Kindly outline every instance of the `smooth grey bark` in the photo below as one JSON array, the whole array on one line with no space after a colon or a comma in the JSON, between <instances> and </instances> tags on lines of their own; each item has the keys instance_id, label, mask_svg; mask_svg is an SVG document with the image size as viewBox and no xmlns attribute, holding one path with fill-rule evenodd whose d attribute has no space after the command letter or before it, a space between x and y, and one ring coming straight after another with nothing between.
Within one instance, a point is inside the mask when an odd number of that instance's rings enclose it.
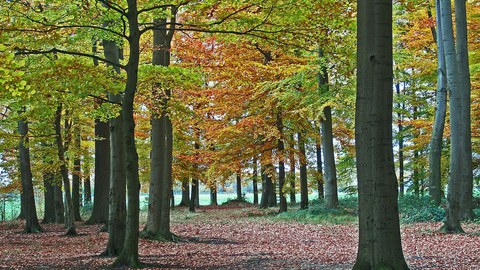
<instances>
[{"instance_id":1,"label":"smooth grey bark","mask_svg":"<svg viewBox=\"0 0 480 270\"><path fill-rule=\"evenodd\" d=\"M76 156L74 160L74 170L72 173L72 193L73 209L74 213L75 221L82 221L80 214L81 197L80 188L81 180L80 176L81 172L81 165L80 156ZM78 126L74 131L74 143L76 148L80 150L81 139L81 135Z\"/></svg>"},{"instance_id":2,"label":"smooth grey bark","mask_svg":"<svg viewBox=\"0 0 480 270\"><path fill-rule=\"evenodd\" d=\"M324 188L323 168L322 159L322 151L321 142L316 141L316 158L317 178L317 186L319 202L321 198L323 199L325 195Z\"/></svg>"},{"instance_id":3,"label":"smooth grey bark","mask_svg":"<svg viewBox=\"0 0 480 270\"><path fill-rule=\"evenodd\" d=\"M182 198L180 204L177 206L189 206L190 201L189 194L190 190L189 185L189 179L187 178L182 181Z\"/></svg>"},{"instance_id":4,"label":"smooth grey bark","mask_svg":"<svg viewBox=\"0 0 480 270\"><path fill-rule=\"evenodd\" d=\"M18 148L19 153L20 173L22 192L23 201L22 202L24 208L23 215L25 219L25 226L23 232L26 233L35 233L43 231L43 230L39 223L37 215L33 187L31 166L30 157L28 133L28 124L24 118L21 118L18 122L18 131L20 138Z\"/></svg>"},{"instance_id":5,"label":"smooth grey bark","mask_svg":"<svg viewBox=\"0 0 480 270\"><path fill-rule=\"evenodd\" d=\"M108 223L107 229L109 235L106 248L102 255L109 256L118 256L123 248L125 238L126 222L126 182L125 159L124 134L123 118L121 113L117 116L109 120L109 136L110 162L109 166L110 170L109 176L109 200ZM120 63L119 48L115 41L103 40L104 54L105 58L113 63ZM108 94L109 101L115 104L121 104L121 94ZM119 67L111 67L116 74L120 73Z\"/></svg>"},{"instance_id":6,"label":"smooth grey bark","mask_svg":"<svg viewBox=\"0 0 480 270\"><path fill-rule=\"evenodd\" d=\"M157 95L160 95L162 100L160 113L152 113L151 126L152 124L151 143L152 147L151 154L151 169L149 193L148 215L146 225L142 233L142 237L167 241L174 241L174 236L170 230L170 199L172 184L172 156L173 142L172 125L168 110L168 102L171 95L171 91L166 89L164 93L157 91ZM153 31L153 49L152 65L170 66L170 49L174 31L175 15L176 11L172 9L173 19L167 31L167 19L154 20L153 24L162 29Z\"/></svg>"},{"instance_id":7,"label":"smooth grey bark","mask_svg":"<svg viewBox=\"0 0 480 270\"><path fill-rule=\"evenodd\" d=\"M357 35L357 85L355 127L359 212L359 238L358 251L354 270L387 269L403 270L408 268L402 251L397 199L398 193L394 165L392 136L393 78L392 35L392 0L387 0L358 0Z\"/></svg>"},{"instance_id":8,"label":"smooth grey bark","mask_svg":"<svg viewBox=\"0 0 480 270\"><path fill-rule=\"evenodd\" d=\"M50 172L48 172L43 175L44 191L44 196L45 200L44 205L44 214L43 218L42 223L45 224L55 223L55 213L54 192L54 185L53 187L54 175Z\"/></svg>"},{"instance_id":9,"label":"smooth grey bark","mask_svg":"<svg viewBox=\"0 0 480 270\"><path fill-rule=\"evenodd\" d=\"M284 129L281 109L279 107L279 111L277 113L277 120L276 122L277 128L281 137L278 140L278 144L277 148L279 153L279 159L278 168L279 172L278 179L280 204L279 207L279 213L286 212L287 210L287 201L284 192L285 180L286 182L285 168L284 153L285 149L283 137L283 129Z\"/></svg>"},{"instance_id":10,"label":"smooth grey bark","mask_svg":"<svg viewBox=\"0 0 480 270\"><path fill-rule=\"evenodd\" d=\"M88 224L93 224L108 223L109 197L105 195L109 193L110 165L110 151L109 147L110 143L109 134L109 124L96 119L94 128L95 138L95 145L94 190L92 213L90 217L85 223Z\"/></svg>"},{"instance_id":11,"label":"smooth grey bark","mask_svg":"<svg viewBox=\"0 0 480 270\"><path fill-rule=\"evenodd\" d=\"M259 203L258 198L258 166L257 159L255 156L253 159L253 169L252 176L253 194L253 204L257 204Z\"/></svg>"},{"instance_id":12,"label":"smooth grey bark","mask_svg":"<svg viewBox=\"0 0 480 270\"><path fill-rule=\"evenodd\" d=\"M242 192L242 186L241 173L239 170L236 174L236 188L237 200L242 200L243 197Z\"/></svg>"},{"instance_id":13,"label":"smooth grey bark","mask_svg":"<svg viewBox=\"0 0 480 270\"><path fill-rule=\"evenodd\" d=\"M300 153L299 159L300 167L300 192L301 198L300 205L300 209L307 209L308 207L308 187L307 170L306 157L305 142L303 138L302 132L298 132L297 136L298 141L298 145Z\"/></svg>"},{"instance_id":14,"label":"smooth grey bark","mask_svg":"<svg viewBox=\"0 0 480 270\"><path fill-rule=\"evenodd\" d=\"M125 15L128 22L128 26L129 58L125 68L126 72L126 82L124 94L122 100L122 107L121 111L123 119L124 136L125 158L126 181L128 201L125 241L121 252L113 264L114 267L125 266L136 268L141 266L139 259L138 249L139 235L139 193L140 189L139 172L138 155L135 142L134 100L138 83L138 71L140 56L140 39L141 33L139 28L137 0L127 0L128 9Z\"/></svg>"},{"instance_id":15,"label":"smooth grey bark","mask_svg":"<svg viewBox=\"0 0 480 270\"><path fill-rule=\"evenodd\" d=\"M62 185L63 187L61 180L57 181L54 182L56 182L54 186L54 197L55 217L55 223L59 223L60 224L64 223L65 219L65 209L63 200L62 189ZM60 176L56 176L60 178L62 177Z\"/></svg>"},{"instance_id":16,"label":"smooth grey bark","mask_svg":"<svg viewBox=\"0 0 480 270\"><path fill-rule=\"evenodd\" d=\"M289 145L290 143L289 158L289 163L290 169L289 173L290 191L290 202L292 203L296 203L296 169L295 150L294 151L295 145L293 133L291 134Z\"/></svg>"},{"instance_id":17,"label":"smooth grey bark","mask_svg":"<svg viewBox=\"0 0 480 270\"><path fill-rule=\"evenodd\" d=\"M402 110L406 109L405 108L405 104L401 101L398 105L399 110L397 114L398 120L398 132L399 136L398 141L398 151L399 173L399 177L398 181L399 183L399 197L403 197L405 192L404 179L404 149L404 138L402 133L403 129L403 115ZM400 90L400 84L398 83L395 85L396 89L397 96L400 96L401 91Z\"/></svg>"},{"instance_id":18,"label":"smooth grey bark","mask_svg":"<svg viewBox=\"0 0 480 270\"><path fill-rule=\"evenodd\" d=\"M466 0L454 0L455 5L456 53L458 72L458 89L460 93L461 111L461 122L463 123L462 132L463 142L461 146L462 164L461 205L461 218L466 219L474 219L473 208L473 178L472 155L471 122L471 83L469 66L468 51L467 23L466 12Z\"/></svg>"},{"instance_id":19,"label":"smooth grey bark","mask_svg":"<svg viewBox=\"0 0 480 270\"><path fill-rule=\"evenodd\" d=\"M65 218L64 223L67 230L66 235L77 235L75 221L74 207L72 198L70 185L70 181L66 164L65 153L65 147L63 142L61 122L62 114L62 105L60 104L57 108L55 118L55 128L56 140L58 159L60 163L60 174L62 179L63 185L64 194L65 202Z\"/></svg>"},{"instance_id":20,"label":"smooth grey bark","mask_svg":"<svg viewBox=\"0 0 480 270\"><path fill-rule=\"evenodd\" d=\"M436 31L432 28L432 32L435 33L437 48L437 78L436 101L436 106L434 123L430 142L429 161L429 194L437 206L441 204L441 155L446 114L447 90L446 68L444 48L443 43L443 36L442 31ZM439 0L436 0L436 23L437 29L442 30L441 17L441 12L439 2Z\"/></svg>"},{"instance_id":21,"label":"smooth grey bark","mask_svg":"<svg viewBox=\"0 0 480 270\"><path fill-rule=\"evenodd\" d=\"M462 170L465 156L462 153L464 138L464 129L465 123L462 122L462 99L460 91L458 68L456 57L456 50L454 40L451 5L451 0L440 0L441 14L441 19L443 39L443 43L445 51L445 57L447 72L447 84L450 95L450 124L451 134L450 139L451 143L450 164L450 173L448 185L447 201L446 218L443 229L447 232L463 232L460 221L461 219L461 208Z\"/></svg>"}]
</instances>

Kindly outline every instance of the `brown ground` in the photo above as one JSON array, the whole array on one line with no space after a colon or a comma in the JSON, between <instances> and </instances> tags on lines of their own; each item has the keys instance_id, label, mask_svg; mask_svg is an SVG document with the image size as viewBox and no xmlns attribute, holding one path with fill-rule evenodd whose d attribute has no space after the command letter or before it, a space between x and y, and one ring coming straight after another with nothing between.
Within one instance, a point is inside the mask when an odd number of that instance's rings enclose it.
<instances>
[{"instance_id":1,"label":"brown ground","mask_svg":"<svg viewBox=\"0 0 480 270\"><path fill-rule=\"evenodd\" d=\"M183 239L177 243L165 243L141 240L139 245L141 259L147 269L351 269L356 255L358 232L356 225L321 225L279 221L264 217L267 212L251 207L204 207L197 213L189 213L184 209L176 209L173 213L172 231ZM19 223L0 224L0 269L108 269L114 259L97 256L104 250L107 237L106 233L99 232L100 226L77 225L81 236L65 237L62 225L45 225L46 233L26 235L21 233L22 227ZM411 269L480 269L480 225L470 224L463 225L468 234L460 235L448 235L435 232L440 223L420 223L402 226L403 247L407 261Z\"/></svg>"}]
</instances>

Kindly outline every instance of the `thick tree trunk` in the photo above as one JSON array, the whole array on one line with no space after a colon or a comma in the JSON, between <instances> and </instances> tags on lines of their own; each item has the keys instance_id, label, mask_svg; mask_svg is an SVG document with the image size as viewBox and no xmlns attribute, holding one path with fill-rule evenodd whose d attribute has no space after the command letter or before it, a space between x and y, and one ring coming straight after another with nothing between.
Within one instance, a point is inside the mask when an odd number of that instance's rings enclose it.
<instances>
[{"instance_id":1,"label":"thick tree trunk","mask_svg":"<svg viewBox=\"0 0 480 270\"><path fill-rule=\"evenodd\" d=\"M24 233L34 233L41 232L42 230L37 217L32 178L31 165L30 158L28 132L28 124L25 119L21 118L18 122L18 131L20 138L18 149L19 153L20 173L21 182L22 188L22 193L24 210L23 214L26 222L25 221Z\"/></svg>"},{"instance_id":2,"label":"thick tree trunk","mask_svg":"<svg viewBox=\"0 0 480 270\"><path fill-rule=\"evenodd\" d=\"M189 179L184 179L182 182L182 198L180 204L177 206L189 206L190 202L189 194L190 190L189 185Z\"/></svg>"},{"instance_id":3,"label":"thick tree trunk","mask_svg":"<svg viewBox=\"0 0 480 270\"><path fill-rule=\"evenodd\" d=\"M300 152L299 160L300 164L300 190L301 194L300 209L307 209L308 207L308 187L307 170L306 157L305 144L302 133L300 132L297 134L298 138L298 145Z\"/></svg>"},{"instance_id":4,"label":"thick tree trunk","mask_svg":"<svg viewBox=\"0 0 480 270\"><path fill-rule=\"evenodd\" d=\"M126 68L126 72L127 76L125 90L122 101L122 108L121 112L123 118L125 157L126 180L128 201L127 216L125 239L122 250L119 256L113 264L115 267L126 266L137 268L141 266L138 253L139 229L139 193L140 189L138 157L135 140L134 100L138 82L138 72L140 53L140 33L138 21L137 0L127 0L129 6L126 16L128 20L129 32L129 59Z\"/></svg>"},{"instance_id":5,"label":"thick tree trunk","mask_svg":"<svg viewBox=\"0 0 480 270\"><path fill-rule=\"evenodd\" d=\"M465 156L461 153L464 141L464 128L465 123L462 122L462 99L460 90L456 52L454 40L452 17L450 0L441 0L441 18L443 41L447 71L447 80L450 96L450 123L451 135L450 176L448 185L446 218L444 228L448 232L463 232L460 221L461 219L461 203L462 175L463 164Z\"/></svg>"},{"instance_id":6,"label":"thick tree trunk","mask_svg":"<svg viewBox=\"0 0 480 270\"><path fill-rule=\"evenodd\" d=\"M75 221L81 221L80 211L81 199L80 186L81 180L80 176L81 172L81 166L80 155L79 155L75 157L74 162L74 170L72 173L72 193L73 209L74 213ZM80 149L81 141L81 137L80 130L77 128L78 129L74 131L74 137L75 135L74 141L76 149Z\"/></svg>"},{"instance_id":7,"label":"thick tree trunk","mask_svg":"<svg viewBox=\"0 0 480 270\"><path fill-rule=\"evenodd\" d=\"M257 158L255 157L254 156L253 163L252 183L253 187L253 204L258 204L259 200L258 199L258 167Z\"/></svg>"},{"instance_id":8,"label":"thick tree trunk","mask_svg":"<svg viewBox=\"0 0 480 270\"><path fill-rule=\"evenodd\" d=\"M337 181L335 159L334 154L332 125L331 108L326 106L323 111L325 119L321 121L322 131L322 139L324 159L324 169L325 191L325 204L326 208L336 209L338 205L338 194Z\"/></svg>"},{"instance_id":9,"label":"thick tree trunk","mask_svg":"<svg viewBox=\"0 0 480 270\"><path fill-rule=\"evenodd\" d=\"M279 154L279 161L278 166L279 174L278 178L279 192L280 203L279 210L280 213L288 211L287 210L287 201L284 193L285 179L286 181L285 170L284 152L285 148L284 143L282 136L283 136L283 122L281 109L279 107L279 111L277 113L277 128L281 137L281 138L278 139L278 147L277 147Z\"/></svg>"},{"instance_id":10,"label":"thick tree trunk","mask_svg":"<svg viewBox=\"0 0 480 270\"><path fill-rule=\"evenodd\" d=\"M56 223L55 222L55 212L54 185L53 187L54 176L52 173L48 172L43 176L44 180L44 195L45 199L44 208L44 216L42 222L44 224Z\"/></svg>"},{"instance_id":11,"label":"thick tree trunk","mask_svg":"<svg viewBox=\"0 0 480 270\"><path fill-rule=\"evenodd\" d=\"M462 131L463 143L461 144L462 166L461 170L462 174L461 193L461 218L466 219L474 219L473 208L473 180L472 157L471 121L471 97L471 85L469 65L468 52L467 24L466 11L466 0L455 0L455 10L456 44L456 53L458 69L458 89L460 93L461 111L461 121L463 124Z\"/></svg>"},{"instance_id":12,"label":"thick tree trunk","mask_svg":"<svg viewBox=\"0 0 480 270\"><path fill-rule=\"evenodd\" d=\"M289 174L290 188L290 202L292 203L296 203L296 183L295 185L296 179L296 163L294 149L295 146L293 133L290 139L290 149L289 154L290 170Z\"/></svg>"},{"instance_id":13,"label":"thick tree trunk","mask_svg":"<svg viewBox=\"0 0 480 270\"><path fill-rule=\"evenodd\" d=\"M398 193L394 165L392 138L393 77L392 40L392 0L380 0L370 1L358 1L358 16L357 87L355 127L355 134L359 205L359 240L357 258L353 270L388 269L393 269L397 270L408 269L402 252L397 199Z\"/></svg>"},{"instance_id":14,"label":"thick tree trunk","mask_svg":"<svg viewBox=\"0 0 480 270\"><path fill-rule=\"evenodd\" d=\"M55 181L56 183L54 186L54 196L55 216L55 223L59 223L60 224L64 223L65 219L65 212L63 199L62 190L62 185L63 187L61 180L59 181ZM56 176L60 178L62 177L60 176Z\"/></svg>"},{"instance_id":15,"label":"thick tree trunk","mask_svg":"<svg viewBox=\"0 0 480 270\"><path fill-rule=\"evenodd\" d=\"M66 235L77 235L75 221L74 207L70 189L70 180L69 180L65 157L65 150L62 135L61 119L62 115L62 104L57 107L55 122L55 128L57 149L58 157L60 164L60 173L62 178L64 191L65 205L65 226L67 229Z\"/></svg>"},{"instance_id":16,"label":"thick tree trunk","mask_svg":"<svg viewBox=\"0 0 480 270\"><path fill-rule=\"evenodd\" d=\"M196 203L198 199L197 194L198 196L199 183L198 179L192 179L191 195L189 207L189 211L191 212L195 212L196 205L197 205Z\"/></svg>"},{"instance_id":17,"label":"thick tree trunk","mask_svg":"<svg viewBox=\"0 0 480 270\"><path fill-rule=\"evenodd\" d=\"M109 124L106 122L102 122L99 120L95 120L95 157L94 180L94 192L92 213L90 217L85 223L88 224L92 224L107 223L108 219L109 198L105 195L109 193L110 165L110 152L109 147L110 143L109 134Z\"/></svg>"},{"instance_id":18,"label":"thick tree trunk","mask_svg":"<svg viewBox=\"0 0 480 270\"><path fill-rule=\"evenodd\" d=\"M109 121L109 127L110 156L109 202L108 231L109 235L106 248L102 255L109 256L118 256L122 250L125 239L126 221L126 182L125 159L124 134L123 116L120 114ZM114 41L104 40L103 43L105 58L113 63L120 63L119 49ZM121 102L121 94L109 94L108 98L110 102L120 104ZM117 74L121 73L119 67L112 67Z\"/></svg>"},{"instance_id":19,"label":"thick tree trunk","mask_svg":"<svg viewBox=\"0 0 480 270\"><path fill-rule=\"evenodd\" d=\"M242 185L241 174L239 170L236 174L236 188L237 200L241 200L243 199L242 190Z\"/></svg>"},{"instance_id":20,"label":"thick tree trunk","mask_svg":"<svg viewBox=\"0 0 480 270\"><path fill-rule=\"evenodd\" d=\"M325 195L324 190L324 184L323 171L322 156L322 152L321 143L317 141L316 144L316 154L317 182L318 197L319 201L324 198Z\"/></svg>"},{"instance_id":21,"label":"thick tree trunk","mask_svg":"<svg viewBox=\"0 0 480 270\"><path fill-rule=\"evenodd\" d=\"M84 173L83 190L84 204L86 205L90 205L91 203L91 188L90 175L90 171L88 170L87 169Z\"/></svg>"},{"instance_id":22,"label":"thick tree trunk","mask_svg":"<svg viewBox=\"0 0 480 270\"><path fill-rule=\"evenodd\" d=\"M214 205L214 206L218 205L217 192L217 187L216 180L213 185L210 188L210 205Z\"/></svg>"}]
</instances>

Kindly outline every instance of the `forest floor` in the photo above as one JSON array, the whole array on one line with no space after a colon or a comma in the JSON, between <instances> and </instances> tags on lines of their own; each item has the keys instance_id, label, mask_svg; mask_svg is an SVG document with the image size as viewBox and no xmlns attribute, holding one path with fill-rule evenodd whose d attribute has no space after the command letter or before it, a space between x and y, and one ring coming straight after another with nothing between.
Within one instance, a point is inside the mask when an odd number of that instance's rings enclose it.
<instances>
[{"instance_id":1,"label":"forest floor","mask_svg":"<svg viewBox=\"0 0 480 270\"><path fill-rule=\"evenodd\" d=\"M351 269L356 256L358 232L357 224L306 224L294 221L284 221L274 218L271 210L260 210L256 207L245 205L230 205L214 207L202 207L195 213L190 213L184 208L176 208L172 214L172 231L180 237L181 241L174 243L169 243L141 240L139 245L140 259L145 265L145 269ZM109 269L113 259L98 256L105 249L107 234L99 231L100 225L88 226L78 223L79 236L71 237L64 236L65 229L60 225L43 225L46 232L37 234L22 234L22 224L18 222L0 223L0 269ZM417 223L402 225L402 235L404 254L411 269L480 269L480 224L464 224L466 234L452 235L436 232L441 223Z\"/></svg>"}]
</instances>

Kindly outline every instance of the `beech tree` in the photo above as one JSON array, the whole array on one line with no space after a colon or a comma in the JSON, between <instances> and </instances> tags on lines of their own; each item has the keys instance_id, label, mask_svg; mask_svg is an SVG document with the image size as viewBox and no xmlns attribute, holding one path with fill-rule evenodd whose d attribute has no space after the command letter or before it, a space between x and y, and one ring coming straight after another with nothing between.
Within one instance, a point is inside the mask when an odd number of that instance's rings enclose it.
<instances>
[{"instance_id":1,"label":"beech tree","mask_svg":"<svg viewBox=\"0 0 480 270\"><path fill-rule=\"evenodd\" d=\"M392 140L393 73L392 44L392 0L377 0L373 1L361 0L358 3L357 64L357 84L355 140L356 148L359 214L359 241L357 258L353 269L409 269L406 263L402 252L399 222L397 197L398 191L394 168Z\"/></svg>"}]
</instances>

